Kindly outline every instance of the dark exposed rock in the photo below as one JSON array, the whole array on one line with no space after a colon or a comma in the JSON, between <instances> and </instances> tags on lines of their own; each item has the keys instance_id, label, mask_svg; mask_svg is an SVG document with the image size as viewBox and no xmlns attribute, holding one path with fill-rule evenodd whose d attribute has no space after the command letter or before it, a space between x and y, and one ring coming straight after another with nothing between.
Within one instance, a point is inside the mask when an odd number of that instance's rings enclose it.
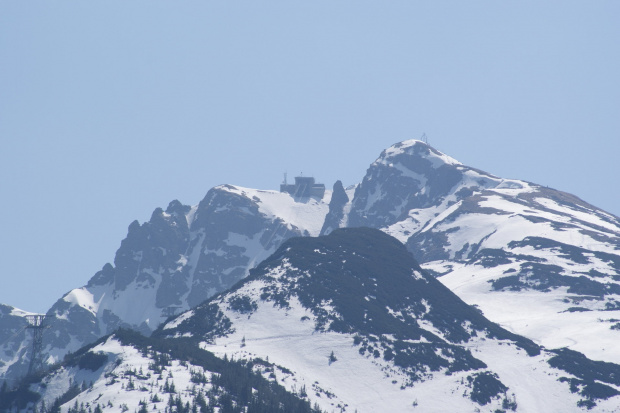
<instances>
[{"instance_id":1,"label":"dark exposed rock","mask_svg":"<svg viewBox=\"0 0 620 413\"><path fill-rule=\"evenodd\" d=\"M328 213L320 233L322 235L326 235L335 229L340 227L345 214L344 209L349 200L341 181L337 181L334 185Z\"/></svg>"}]
</instances>

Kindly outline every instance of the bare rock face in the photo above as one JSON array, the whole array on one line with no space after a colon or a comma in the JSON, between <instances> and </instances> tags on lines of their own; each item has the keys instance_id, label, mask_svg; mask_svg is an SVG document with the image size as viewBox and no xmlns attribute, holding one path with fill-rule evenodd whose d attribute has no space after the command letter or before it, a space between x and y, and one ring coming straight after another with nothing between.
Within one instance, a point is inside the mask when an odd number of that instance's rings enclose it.
<instances>
[{"instance_id":1,"label":"bare rock face","mask_svg":"<svg viewBox=\"0 0 620 413\"><path fill-rule=\"evenodd\" d=\"M341 181L336 181L333 188L331 199L329 206L329 211L325 219L325 221L321 230L321 235L327 235L332 231L345 225L343 221L346 215L345 209L350 200L343 186Z\"/></svg>"}]
</instances>

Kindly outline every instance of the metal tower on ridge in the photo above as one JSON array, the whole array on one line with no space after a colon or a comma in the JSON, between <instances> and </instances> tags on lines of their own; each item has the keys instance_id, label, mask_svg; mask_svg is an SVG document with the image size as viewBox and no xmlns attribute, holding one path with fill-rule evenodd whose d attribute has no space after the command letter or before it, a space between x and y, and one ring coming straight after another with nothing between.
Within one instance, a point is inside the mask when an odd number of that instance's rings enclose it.
<instances>
[{"instance_id":1,"label":"metal tower on ridge","mask_svg":"<svg viewBox=\"0 0 620 413\"><path fill-rule=\"evenodd\" d=\"M49 327L45 322L47 319L45 314L32 314L25 316L29 324L27 328L31 329L33 336L32 356L31 357L28 370L28 376L42 368L43 367L42 353L42 343L43 330Z\"/></svg>"}]
</instances>

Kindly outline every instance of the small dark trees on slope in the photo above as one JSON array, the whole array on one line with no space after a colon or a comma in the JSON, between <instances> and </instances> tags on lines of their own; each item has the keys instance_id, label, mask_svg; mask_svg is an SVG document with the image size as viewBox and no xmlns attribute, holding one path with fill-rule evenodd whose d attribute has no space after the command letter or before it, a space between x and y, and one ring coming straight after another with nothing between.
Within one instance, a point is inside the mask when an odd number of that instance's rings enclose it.
<instances>
[{"instance_id":1,"label":"small dark trees on slope","mask_svg":"<svg viewBox=\"0 0 620 413\"><path fill-rule=\"evenodd\" d=\"M328 356L329 364L330 365L336 361L337 361L337 359L333 351L332 351L329 357Z\"/></svg>"}]
</instances>

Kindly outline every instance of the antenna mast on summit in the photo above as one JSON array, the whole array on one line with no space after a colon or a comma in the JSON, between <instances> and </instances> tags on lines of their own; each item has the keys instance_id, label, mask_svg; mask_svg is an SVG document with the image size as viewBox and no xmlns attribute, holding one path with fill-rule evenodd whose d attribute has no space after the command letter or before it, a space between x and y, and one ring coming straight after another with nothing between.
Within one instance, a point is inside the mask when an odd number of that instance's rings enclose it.
<instances>
[{"instance_id":1,"label":"antenna mast on summit","mask_svg":"<svg viewBox=\"0 0 620 413\"><path fill-rule=\"evenodd\" d=\"M43 363L42 356L42 348L43 340L42 342L43 330L49 327L45 322L50 319L44 314L31 314L25 316L29 324L27 328L31 329L33 334L33 341L32 354L28 370L28 376L42 368Z\"/></svg>"},{"instance_id":2,"label":"antenna mast on summit","mask_svg":"<svg viewBox=\"0 0 620 413\"><path fill-rule=\"evenodd\" d=\"M428 145L428 141L426 133L423 133L422 137L421 138L421 139L424 143Z\"/></svg>"}]
</instances>

